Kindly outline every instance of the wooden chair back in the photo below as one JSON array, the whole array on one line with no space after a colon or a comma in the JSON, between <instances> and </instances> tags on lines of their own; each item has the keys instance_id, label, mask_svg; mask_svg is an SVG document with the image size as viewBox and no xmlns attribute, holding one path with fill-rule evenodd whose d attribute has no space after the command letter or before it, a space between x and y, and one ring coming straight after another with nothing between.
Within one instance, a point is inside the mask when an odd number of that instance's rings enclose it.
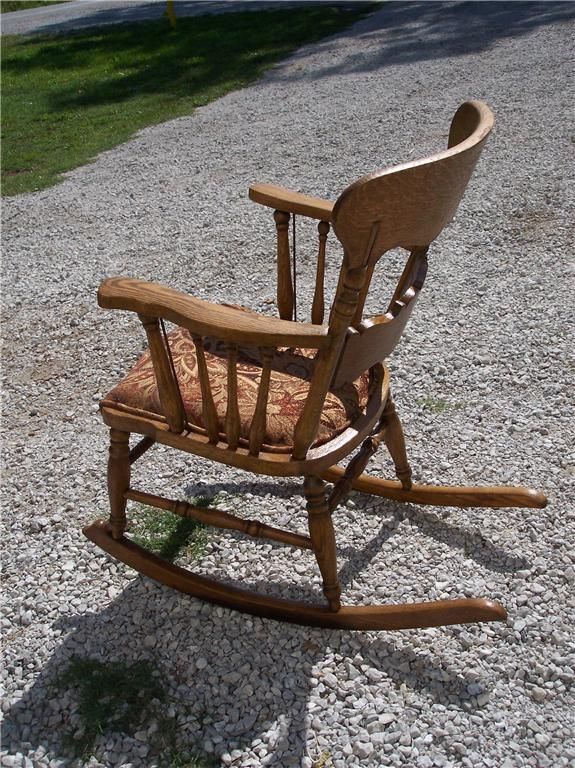
<instances>
[{"instance_id":1,"label":"wooden chair back","mask_svg":"<svg viewBox=\"0 0 575 768\"><path fill-rule=\"evenodd\" d=\"M492 111L483 102L471 101L463 104L457 111L451 123L447 150L430 157L384 170L361 178L346 189L335 203L332 214L332 226L345 251L339 285L344 286L349 272L363 271L365 275L357 298L350 329L335 375L335 384L352 380L376 362L384 360L393 350L411 314L426 275L428 248L454 216L494 122ZM410 254L386 313L366 321L361 317L375 266L384 253L398 247L406 249ZM339 287L334 306L341 300Z\"/></svg>"},{"instance_id":2,"label":"wooden chair back","mask_svg":"<svg viewBox=\"0 0 575 768\"><path fill-rule=\"evenodd\" d=\"M452 121L448 150L430 157L394 167L363 177L345 189L335 204L332 216L333 229L344 248L346 266L351 269L374 263L387 251L398 246L409 250L429 246L454 216L480 154L483 144L493 126L493 115L487 106L479 102L467 102L458 109Z\"/></svg>"}]
</instances>

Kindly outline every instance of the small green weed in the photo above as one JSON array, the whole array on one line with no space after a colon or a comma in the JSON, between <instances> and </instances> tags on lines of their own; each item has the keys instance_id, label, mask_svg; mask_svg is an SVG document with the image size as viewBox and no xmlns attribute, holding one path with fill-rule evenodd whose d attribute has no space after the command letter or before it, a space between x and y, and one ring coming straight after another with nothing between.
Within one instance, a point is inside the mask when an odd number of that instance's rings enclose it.
<instances>
[{"instance_id":1,"label":"small green weed","mask_svg":"<svg viewBox=\"0 0 575 768\"><path fill-rule=\"evenodd\" d=\"M329 751L323 751L317 760L315 760L313 764L313 768L329 768L333 765Z\"/></svg>"},{"instance_id":2,"label":"small green weed","mask_svg":"<svg viewBox=\"0 0 575 768\"><path fill-rule=\"evenodd\" d=\"M161 717L158 722L159 726L152 747L154 752L161 756L154 761L160 768L211 768L219 764L212 756L208 756L200 750L192 747L188 748L178 748L177 744L178 738L178 727L176 718Z\"/></svg>"},{"instance_id":3,"label":"small green weed","mask_svg":"<svg viewBox=\"0 0 575 768\"><path fill-rule=\"evenodd\" d=\"M158 715L158 706L166 697L165 692L158 680L157 671L148 661L139 661L131 664L120 662L102 662L92 659L73 657L67 669L56 681L56 686L59 690L70 689L75 691L78 701L78 713L81 719L81 734L79 738L71 735L66 738L66 742L78 754L86 755L92 748L97 737L106 730L131 734L143 723Z\"/></svg>"},{"instance_id":4,"label":"small green weed","mask_svg":"<svg viewBox=\"0 0 575 768\"><path fill-rule=\"evenodd\" d=\"M206 526L199 522L192 519L180 518L170 512L143 505L138 505L139 509L136 516L132 518L131 532L133 540L141 546L156 553L165 560L173 561L179 554L184 552L189 557L196 560L203 555L209 534ZM208 507L213 499L205 497L196 497L188 499L189 503L202 507Z\"/></svg>"},{"instance_id":5,"label":"small green weed","mask_svg":"<svg viewBox=\"0 0 575 768\"><path fill-rule=\"evenodd\" d=\"M462 406L459 404L453 404L441 398L427 397L416 400L416 403L435 413L442 413L452 408L457 408Z\"/></svg>"},{"instance_id":6,"label":"small green weed","mask_svg":"<svg viewBox=\"0 0 575 768\"><path fill-rule=\"evenodd\" d=\"M195 751L191 752L184 751L172 750L165 755L160 764L161 768L215 768L220 762L214 758Z\"/></svg>"}]
</instances>

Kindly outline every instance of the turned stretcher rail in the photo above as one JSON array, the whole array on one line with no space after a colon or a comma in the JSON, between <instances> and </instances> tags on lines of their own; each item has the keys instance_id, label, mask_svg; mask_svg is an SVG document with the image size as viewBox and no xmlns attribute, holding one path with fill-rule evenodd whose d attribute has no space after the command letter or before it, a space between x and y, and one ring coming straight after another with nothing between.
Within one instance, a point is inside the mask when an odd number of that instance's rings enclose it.
<instances>
[{"instance_id":1,"label":"turned stretcher rail","mask_svg":"<svg viewBox=\"0 0 575 768\"><path fill-rule=\"evenodd\" d=\"M171 499L132 489L130 489L123 494L126 499L169 511L180 517L194 519L204 524L224 529L236 530L253 537L269 539L300 548L312 549L311 539L303 535L278 529L255 520L243 519L224 511L213 508L199 507L184 501Z\"/></svg>"}]
</instances>

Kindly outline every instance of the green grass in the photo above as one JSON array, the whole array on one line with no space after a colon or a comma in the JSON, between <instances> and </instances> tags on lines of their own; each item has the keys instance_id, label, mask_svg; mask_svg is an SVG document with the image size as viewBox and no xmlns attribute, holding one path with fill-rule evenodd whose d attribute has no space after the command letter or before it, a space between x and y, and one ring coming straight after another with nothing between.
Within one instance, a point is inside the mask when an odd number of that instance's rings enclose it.
<instances>
[{"instance_id":1,"label":"green grass","mask_svg":"<svg viewBox=\"0 0 575 768\"><path fill-rule=\"evenodd\" d=\"M166 560L173 561L181 552L194 559L199 559L203 554L208 537L208 532L206 526L192 519L178 517L172 513L147 506L139 505L136 515L131 518L132 522L130 532L134 541L149 550ZM208 498L199 497L187 500L196 506L208 507L213 500Z\"/></svg>"},{"instance_id":2,"label":"green grass","mask_svg":"<svg viewBox=\"0 0 575 768\"><path fill-rule=\"evenodd\" d=\"M373 4L359 4L351 10L327 6L180 18L174 31L166 19L130 25L119 25L54 37L4 37L2 45L3 86L2 91L2 194L11 195L41 189L57 183L61 173L86 163L102 151L127 140L138 129L190 113L196 108L257 79L267 68L297 48L345 28L370 10Z\"/></svg>"},{"instance_id":3,"label":"green grass","mask_svg":"<svg viewBox=\"0 0 575 768\"><path fill-rule=\"evenodd\" d=\"M161 764L161 768L214 768L220 764L219 760L204 755L200 752L191 752L174 750L166 754Z\"/></svg>"},{"instance_id":4,"label":"green grass","mask_svg":"<svg viewBox=\"0 0 575 768\"><path fill-rule=\"evenodd\" d=\"M436 413L442 413L452 408L457 408L462 406L459 404L453 404L441 398L427 397L416 400L417 403L426 409Z\"/></svg>"},{"instance_id":5,"label":"green grass","mask_svg":"<svg viewBox=\"0 0 575 768\"><path fill-rule=\"evenodd\" d=\"M0 13L4 13L24 10L28 10L32 8L53 5L69 1L67 0L0 0Z\"/></svg>"},{"instance_id":6,"label":"green grass","mask_svg":"<svg viewBox=\"0 0 575 768\"><path fill-rule=\"evenodd\" d=\"M65 672L56 680L56 687L61 691L68 689L75 695L83 733L77 738L70 736L66 740L77 754L88 755L97 737L104 732L120 732L132 735L147 722L158 716L158 707L166 698L157 670L148 661L140 661L130 664L118 662L100 662L96 660L73 657Z\"/></svg>"},{"instance_id":7,"label":"green grass","mask_svg":"<svg viewBox=\"0 0 575 768\"><path fill-rule=\"evenodd\" d=\"M123 733L132 737L136 731L146 729L155 720L159 727L150 737L150 758L161 768L210 768L216 765L215 759L194 748L186 749L177 748L178 728L177 719L165 716L162 709L168 698L161 682L161 672L151 663L145 660L132 663L120 662L102 662L92 659L73 657L66 669L55 681L55 688L59 695L69 690L76 701L80 724L75 733L64 734L64 743L74 755L86 758L92 755L97 737L114 733Z\"/></svg>"},{"instance_id":8,"label":"green grass","mask_svg":"<svg viewBox=\"0 0 575 768\"><path fill-rule=\"evenodd\" d=\"M440 413L444 412L450 408L449 403L445 400L440 398L426 397L427 398L418 399L417 403L422 406L426 409L431 411L435 413Z\"/></svg>"}]
</instances>

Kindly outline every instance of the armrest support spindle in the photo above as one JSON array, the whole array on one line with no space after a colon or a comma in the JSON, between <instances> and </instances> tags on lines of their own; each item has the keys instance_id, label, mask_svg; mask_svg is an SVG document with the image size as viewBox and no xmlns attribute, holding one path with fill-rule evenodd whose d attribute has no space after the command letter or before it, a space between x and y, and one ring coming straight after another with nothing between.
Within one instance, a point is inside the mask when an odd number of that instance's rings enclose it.
<instances>
[{"instance_id":1,"label":"armrest support spindle","mask_svg":"<svg viewBox=\"0 0 575 768\"><path fill-rule=\"evenodd\" d=\"M292 320L294 311L294 294L290 262L289 241L288 229L289 229L290 214L276 209L274 213L277 235L277 305L280 318L284 320Z\"/></svg>"},{"instance_id":2,"label":"armrest support spindle","mask_svg":"<svg viewBox=\"0 0 575 768\"><path fill-rule=\"evenodd\" d=\"M186 418L178 385L171 368L166 348L160 330L158 318L139 314L139 318L145 328L157 384L161 407L170 427L170 431L179 434L184 430L186 423Z\"/></svg>"},{"instance_id":3,"label":"armrest support spindle","mask_svg":"<svg viewBox=\"0 0 575 768\"><path fill-rule=\"evenodd\" d=\"M202 337L194 333L192 336L194 342L198 367L202 400L202 412L210 443L217 444L219 437L217 414L213 398L205 356L204 346Z\"/></svg>"}]
</instances>

